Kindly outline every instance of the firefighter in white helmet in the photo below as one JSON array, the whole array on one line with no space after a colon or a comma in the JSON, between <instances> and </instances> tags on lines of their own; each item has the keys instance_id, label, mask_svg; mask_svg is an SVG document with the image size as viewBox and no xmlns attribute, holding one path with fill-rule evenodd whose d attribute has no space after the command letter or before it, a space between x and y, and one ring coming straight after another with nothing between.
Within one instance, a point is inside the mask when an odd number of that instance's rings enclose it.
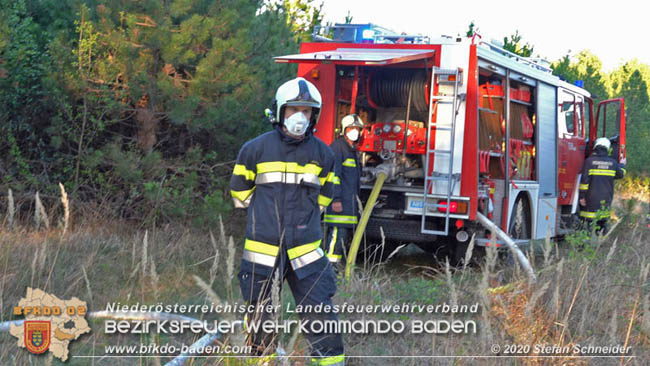
<instances>
[{"instance_id":1,"label":"firefighter in white helmet","mask_svg":"<svg viewBox=\"0 0 650 366\"><path fill-rule=\"evenodd\" d=\"M335 172L338 179L333 196L333 202L328 208L324 220L327 224L328 232L326 249L328 259L335 264L341 262L344 248L348 245L351 238L353 229L358 222L358 212L357 197L359 193L361 168L358 155L357 146L359 142L364 124L360 117L355 114L348 114L341 121L341 137L332 142L331 147L335 154Z\"/></svg>"},{"instance_id":2,"label":"firefighter in white helmet","mask_svg":"<svg viewBox=\"0 0 650 366\"><path fill-rule=\"evenodd\" d=\"M296 78L285 83L277 89L271 118L275 129L245 143L239 152L230 183L232 196L236 207L247 207L248 216L242 261L238 276L243 297L250 305L269 305L274 278L278 274L278 287L287 280L297 304L312 308L332 306L332 298L337 290L333 269L320 247L323 236L321 226L321 210L331 203L335 183L334 155L329 146L311 134L320 114L321 96L316 87L303 78ZM322 331L304 334L312 348L313 365L344 365L343 344L340 334ZM265 333L261 330L250 335L248 340L257 356L264 356L254 361L259 365L264 365L273 357L277 338L274 333ZM337 321L337 313L312 311L298 314L308 327L310 322ZM265 321L273 318L272 312L247 313L247 322Z\"/></svg>"},{"instance_id":3,"label":"firefighter in white helmet","mask_svg":"<svg viewBox=\"0 0 650 366\"><path fill-rule=\"evenodd\" d=\"M614 179L621 179L626 173L624 166L608 155L611 146L610 139L603 137L596 139L594 145L593 154L585 160L579 188L579 202L581 207L579 215L583 222L589 224L595 221L599 231L605 231L610 214L610 208L613 197L614 189Z\"/></svg>"}]
</instances>

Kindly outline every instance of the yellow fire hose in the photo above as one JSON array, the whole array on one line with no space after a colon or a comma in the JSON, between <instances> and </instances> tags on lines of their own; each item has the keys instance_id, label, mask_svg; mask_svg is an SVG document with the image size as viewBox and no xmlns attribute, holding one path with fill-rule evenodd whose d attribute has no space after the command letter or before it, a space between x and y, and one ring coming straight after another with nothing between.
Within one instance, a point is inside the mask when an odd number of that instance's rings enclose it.
<instances>
[{"instance_id":1,"label":"yellow fire hose","mask_svg":"<svg viewBox=\"0 0 650 366\"><path fill-rule=\"evenodd\" d=\"M349 253L348 253L345 271L345 279L349 280L351 276L358 252L361 240L375 203L382 187L387 176L385 172L379 172L372 190L366 203L360 220L353 237Z\"/></svg>"}]
</instances>

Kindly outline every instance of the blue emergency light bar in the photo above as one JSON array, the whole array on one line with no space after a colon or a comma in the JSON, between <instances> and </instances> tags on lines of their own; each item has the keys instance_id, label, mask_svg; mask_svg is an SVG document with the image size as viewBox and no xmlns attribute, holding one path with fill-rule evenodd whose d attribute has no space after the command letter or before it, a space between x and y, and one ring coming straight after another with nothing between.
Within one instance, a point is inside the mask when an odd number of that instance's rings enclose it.
<instances>
[{"instance_id":1,"label":"blue emergency light bar","mask_svg":"<svg viewBox=\"0 0 650 366\"><path fill-rule=\"evenodd\" d=\"M333 41L338 42L363 43L368 43L368 41L373 42L376 32L373 28L373 24L369 23L365 24L342 24L338 23L333 26Z\"/></svg>"},{"instance_id":2,"label":"blue emergency light bar","mask_svg":"<svg viewBox=\"0 0 650 366\"><path fill-rule=\"evenodd\" d=\"M362 38L365 40L373 40L375 35L375 31L371 29L363 29L362 34Z\"/></svg>"},{"instance_id":3,"label":"blue emergency light bar","mask_svg":"<svg viewBox=\"0 0 650 366\"><path fill-rule=\"evenodd\" d=\"M323 26L316 26L312 35L313 41L320 42L360 43L416 43L425 44L429 43L429 37L420 35L407 35L404 33L399 34L389 29L378 26L371 23L358 24L337 23L333 25Z\"/></svg>"}]
</instances>

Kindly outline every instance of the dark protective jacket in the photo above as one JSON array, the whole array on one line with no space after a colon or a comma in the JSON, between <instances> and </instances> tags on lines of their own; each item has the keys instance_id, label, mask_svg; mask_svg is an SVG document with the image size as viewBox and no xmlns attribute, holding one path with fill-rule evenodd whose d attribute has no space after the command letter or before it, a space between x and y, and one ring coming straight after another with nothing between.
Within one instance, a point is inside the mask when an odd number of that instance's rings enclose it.
<instances>
[{"instance_id":1,"label":"dark protective jacket","mask_svg":"<svg viewBox=\"0 0 650 366\"><path fill-rule=\"evenodd\" d=\"M331 205L327 210L324 221L330 226L346 227L351 228L358 223L358 210L357 195L359 194L361 169L356 148L351 147L346 141L344 137L340 137L330 145L335 155L335 170L337 181L333 197L333 202L340 201L343 207L342 212L335 212Z\"/></svg>"},{"instance_id":2,"label":"dark protective jacket","mask_svg":"<svg viewBox=\"0 0 650 366\"><path fill-rule=\"evenodd\" d=\"M265 275L269 275L275 266L284 266L286 257L299 278L303 278L316 271L322 270L328 262L320 248L322 236L320 206L327 207L331 202L334 189L335 173L333 169L334 155L327 145L309 132L302 140L294 139L284 134L279 126L275 129L245 143L239 152L230 183L231 193L236 207L247 208L248 214L241 270Z\"/></svg>"},{"instance_id":3,"label":"dark protective jacket","mask_svg":"<svg viewBox=\"0 0 650 366\"><path fill-rule=\"evenodd\" d=\"M625 169L614 159L608 156L604 149L598 149L595 153L586 159L583 169L579 189L579 199L585 198L586 206L581 206L580 216L587 219L594 219L598 220L602 219L609 218L609 208L612 201L614 189L614 179L621 179L625 174ZM599 215L598 213L602 205L604 209Z\"/></svg>"}]
</instances>

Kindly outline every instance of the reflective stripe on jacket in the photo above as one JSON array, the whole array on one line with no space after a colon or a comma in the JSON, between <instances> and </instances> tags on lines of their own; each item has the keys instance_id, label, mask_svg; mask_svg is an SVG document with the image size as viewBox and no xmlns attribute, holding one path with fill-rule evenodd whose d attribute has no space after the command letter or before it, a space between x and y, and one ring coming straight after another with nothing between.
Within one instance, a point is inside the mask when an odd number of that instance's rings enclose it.
<instances>
[{"instance_id":1,"label":"reflective stripe on jacket","mask_svg":"<svg viewBox=\"0 0 650 366\"><path fill-rule=\"evenodd\" d=\"M357 154L357 150L351 147L346 141L343 136L332 143L331 147L335 155L335 170L339 184L335 186L335 190L333 198L333 202L338 201L342 203L342 212L333 212L331 205L327 210L324 221L331 226L348 227L352 227L358 223L358 209L357 198L360 188L360 178L361 168Z\"/></svg>"},{"instance_id":2,"label":"reflective stripe on jacket","mask_svg":"<svg viewBox=\"0 0 650 366\"><path fill-rule=\"evenodd\" d=\"M231 193L236 207L248 207L248 213L244 251L242 259L242 270L269 275L279 259L287 257L298 277L302 278L326 266L327 262L319 245L323 235L320 223L320 206L326 207L331 203L334 189L335 173L333 169L334 156L330 148L315 136L307 135L302 141L286 136L278 127L244 144L239 153L230 182Z\"/></svg>"},{"instance_id":3,"label":"reflective stripe on jacket","mask_svg":"<svg viewBox=\"0 0 650 366\"><path fill-rule=\"evenodd\" d=\"M581 206L580 216L585 218L598 220L609 217L609 208L612 201L614 189L614 179L621 179L625 174L625 169L614 159L608 156L606 151L599 150L585 160L579 187L579 198L584 198L586 202L586 206ZM598 213L599 209L602 212Z\"/></svg>"}]
</instances>

